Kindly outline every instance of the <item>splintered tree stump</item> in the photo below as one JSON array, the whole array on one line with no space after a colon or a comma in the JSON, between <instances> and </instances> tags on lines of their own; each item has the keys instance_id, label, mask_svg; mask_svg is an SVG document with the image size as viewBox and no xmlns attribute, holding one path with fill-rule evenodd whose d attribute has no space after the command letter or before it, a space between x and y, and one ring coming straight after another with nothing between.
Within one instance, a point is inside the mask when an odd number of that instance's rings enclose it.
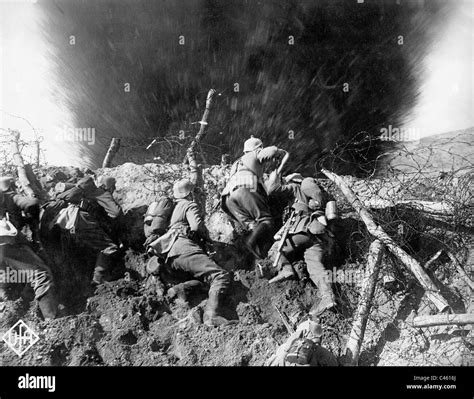
<instances>
[{"instance_id":1,"label":"splintered tree stump","mask_svg":"<svg viewBox=\"0 0 474 399\"><path fill-rule=\"evenodd\" d=\"M35 157L35 167L38 169L40 166L40 157L41 153L40 144L40 140L36 140L35 143L35 148L36 152Z\"/></svg>"},{"instance_id":2,"label":"splintered tree stump","mask_svg":"<svg viewBox=\"0 0 474 399\"><path fill-rule=\"evenodd\" d=\"M112 138L109 148L103 161L102 168L107 168L111 167L113 159L120 148L120 138Z\"/></svg>"},{"instance_id":3,"label":"splintered tree stump","mask_svg":"<svg viewBox=\"0 0 474 399\"><path fill-rule=\"evenodd\" d=\"M332 181L337 185L352 206L358 213L362 220L365 224L370 234L381 241L411 272L416 278L425 290L427 296L440 312L444 311L449 308L449 304L441 294L438 288L420 264L412 257L396 244L396 242L385 232L381 226L377 225L368 209L364 207L362 203L351 189L341 177L334 173L324 169L321 171Z\"/></svg>"},{"instance_id":4,"label":"splintered tree stump","mask_svg":"<svg viewBox=\"0 0 474 399\"><path fill-rule=\"evenodd\" d=\"M187 150L187 154L185 160L182 162L189 164L190 172L190 179L194 185L195 199L204 216L205 210L205 205L204 182L202 174L202 167L198 165L196 153L196 148L202 139L204 137L210 110L213 97L216 91L214 89L210 89L207 96L206 103L206 107L200 123L200 129Z\"/></svg>"},{"instance_id":5,"label":"splintered tree stump","mask_svg":"<svg viewBox=\"0 0 474 399\"><path fill-rule=\"evenodd\" d=\"M383 243L377 239L371 243L369 250L365 278L362 284L362 289L356 313L349 338L346 345L344 364L350 366L357 365L364 337L373 297L375 290L380 268L383 252Z\"/></svg>"},{"instance_id":6,"label":"splintered tree stump","mask_svg":"<svg viewBox=\"0 0 474 399\"><path fill-rule=\"evenodd\" d=\"M425 327L447 325L461 325L474 324L474 313L468 313L464 314L444 314L425 316L419 316L414 318L413 323L413 327Z\"/></svg>"},{"instance_id":7,"label":"splintered tree stump","mask_svg":"<svg viewBox=\"0 0 474 399\"><path fill-rule=\"evenodd\" d=\"M206 103L206 107L204 113L200 122L200 129L187 150L187 154L183 162L185 163L189 162L190 166L192 159L196 163L195 147L201 141L205 134L205 128L207 125L211 106L213 97L216 91L215 89L210 89L207 96Z\"/></svg>"},{"instance_id":8,"label":"splintered tree stump","mask_svg":"<svg viewBox=\"0 0 474 399\"><path fill-rule=\"evenodd\" d=\"M28 180L28 175L26 171L24 161L20 151L19 143L20 135L19 131L12 131L12 142L13 162L17 168L18 176L19 181L25 194L32 197L37 197L37 193L35 192L29 179Z\"/></svg>"}]
</instances>

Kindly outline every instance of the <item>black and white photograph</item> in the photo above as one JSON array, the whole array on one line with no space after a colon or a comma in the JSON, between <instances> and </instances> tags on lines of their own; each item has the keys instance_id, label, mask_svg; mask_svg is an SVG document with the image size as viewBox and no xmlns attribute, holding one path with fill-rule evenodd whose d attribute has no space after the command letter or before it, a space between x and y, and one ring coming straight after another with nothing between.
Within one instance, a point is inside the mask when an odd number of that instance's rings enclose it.
<instances>
[{"instance_id":1,"label":"black and white photograph","mask_svg":"<svg viewBox=\"0 0 474 399\"><path fill-rule=\"evenodd\" d=\"M473 398L474 386L469 370L474 364L474 82L474 0L0 0L0 382L0 399L34 395L66 397L80 387L65 384L76 373L98 378L109 369L107 384L118 386L124 375L151 383L163 370L259 368L266 371L259 384L268 384L283 367L303 367L300 378L329 378L355 373L383 381L392 374L393 386L385 386L388 393ZM204 370L202 383L214 381Z\"/></svg>"}]
</instances>

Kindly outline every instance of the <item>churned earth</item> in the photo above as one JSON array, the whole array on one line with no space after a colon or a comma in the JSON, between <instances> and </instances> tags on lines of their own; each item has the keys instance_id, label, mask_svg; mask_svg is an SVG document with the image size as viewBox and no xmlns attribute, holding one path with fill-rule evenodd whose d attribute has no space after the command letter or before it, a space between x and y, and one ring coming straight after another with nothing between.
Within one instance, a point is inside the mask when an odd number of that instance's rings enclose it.
<instances>
[{"instance_id":1,"label":"churned earth","mask_svg":"<svg viewBox=\"0 0 474 399\"><path fill-rule=\"evenodd\" d=\"M188 174L183 165L127 163L114 168L95 171L97 177L105 173L118 179L116 197L126 213L124 263L118 271L117 279L92 290L88 286L93 266L93 258L74 251L64 240L46 246L46 256L53 270L65 316L49 322L42 322L28 286L17 291L11 300L0 304L0 330L2 334L20 319L38 334L39 340L20 358L5 344L0 342L0 365L121 366L131 365L186 366L261 366L289 335L276 309L285 313L293 327L305 320L308 311L316 300L317 290L308 279L288 281L269 286L266 266L271 265L273 250L267 260L257 265L234 237L232 226L219 208L219 192L229 171L229 166L214 166L203 170L206 196L206 221L212 237L216 241L214 259L232 274L232 285L224 311L235 323L213 329L202 324L202 312L207 295L197 295L186 301L158 295L153 282L145 273L146 257L142 245L144 240L142 222L146 206L159 195L169 193L174 181ZM397 259L385 252L360 359L359 365L473 365L473 326L453 326L416 328L412 325L414 316L435 314L436 310L416 281ZM342 359L359 298L361 279L357 278L366 266L368 248L372 239L357 214L335 186L327 180L320 181L337 198L341 215L338 225L338 254L328 267L347 278L334 284L339 306L336 312L322 314L321 321L323 332L322 345ZM474 271L472 227L467 221L472 220L472 205L457 197L457 219L434 221L416 209L396 206L374 210L373 216L399 244L422 264L441 249L448 249L461 260L465 271L472 276ZM358 181L347 177L361 197L375 188L377 195L384 196L380 186L392 187L400 198L435 199L452 197L459 189L459 181L445 180L427 192L423 185L433 187L433 180L420 180L408 186L398 178ZM455 313L473 312L472 292L447 256L439 256L431 273ZM56 181L69 179L88 171L66 168L41 168L37 178L47 192ZM464 186L472 187L472 178L460 176ZM393 200L393 194L388 191L386 200Z\"/></svg>"}]
</instances>

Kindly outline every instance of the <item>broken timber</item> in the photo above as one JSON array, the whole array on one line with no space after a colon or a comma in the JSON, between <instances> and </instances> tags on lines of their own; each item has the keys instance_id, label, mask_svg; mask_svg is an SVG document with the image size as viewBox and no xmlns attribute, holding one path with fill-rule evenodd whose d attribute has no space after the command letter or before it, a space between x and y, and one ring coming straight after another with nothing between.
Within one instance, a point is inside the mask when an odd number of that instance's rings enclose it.
<instances>
[{"instance_id":1,"label":"broken timber","mask_svg":"<svg viewBox=\"0 0 474 399\"><path fill-rule=\"evenodd\" d=\"M120 148L120 138L112 138L109 148L103 161L102 168L107 168L111 167L113 159Z\"/></svg>"},{"instance_id":2,"label":"broken timber","mask_svg":"<svg viewBox=\"0 0 474 399\"><path fill-rule=\"evenodd\" d=\"M327 170L323 169L322 172L332 181L338 186L349 202L358 213L362 220L365 224L370 234L381 241L411 272L414 275L425 290L427 296L440 312L447 310L450 306L441 294L438 288L420 264L412 257L396 244L394 240L384 231L382 227L376 224L367 208L364 207L362 203L342 178L338 175Z\"/></svg>"},{"instance_id":3,"label":"broken timber","mask_svg":"<svg viewBox=\"0 0 474 399\"><path fill-rule=\"evenodd\" d=\"M425 327L445 325L461 325L474 324L474 313L468 313L464 314L442 314L426 316L418 316L414 318L413 323L413 327Z\"/></svg>"},{"instance_id":4,"label":"broken timber","mask_svg":"<svg viewBox=\"0 0 474 399\"><path fill-rule=\"evenodd\" d=\"M33 189L27 174L25 167L24 161L20 151L19 145L20 133L17 131L12 131L12 142L13 162L17 168L18 176L19 181L22 187L25 194L31 197L37 197L37 193Z\"/></svg>"},{"instance_id":5,"label":"broken timber","mask_svg":"<svg viewBox=\"0 0 474 399\"><path fill-rule=\"evenodd\" d=\"M208 120L210 110L213 97L216 91L214 89L210 89L207 96L206 103L206 107L200 123L200 129L187 150L186 156L184 163L188 162L190 170L190 180L194 185L195 199L204 215L205 209L205 199L203 187L204 184L200 165L198 165L196 157L196 147L205 135L205 128L208 124L207 120Z\"/></svg>"},{"instance_id":6,"label":"broken timber","mask_svg":"<svg viewBox=\"0 0 474 399\"><path fill-rule=\"evenodd\" d=\"M366 277L362 284L362 290L349 338L346 345L344 364L350 366L357 365L363 341L370 310L378 276L383 253L383 244L380 240L376 239L371 244L369 248Z\"/></svg>"}]
</instances>

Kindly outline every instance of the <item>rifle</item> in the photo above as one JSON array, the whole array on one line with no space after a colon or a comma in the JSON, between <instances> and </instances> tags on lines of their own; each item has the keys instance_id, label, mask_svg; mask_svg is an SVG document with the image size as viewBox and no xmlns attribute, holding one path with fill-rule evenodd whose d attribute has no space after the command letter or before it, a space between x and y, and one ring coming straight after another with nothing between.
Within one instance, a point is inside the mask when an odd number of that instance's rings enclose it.
<instances>
[{"instance_id":1,"label":"rifle","mask_svg":"<svg viewBox=\"0 0 474 399\"><path fill-rule=\"evenodd\" d=\"M279 261L282 253L282 250L285 244L286 239L289 233L293 219L294 219L295 211L293 210L289 218L284 225L282 229L282 232L279 244L278 245L277 255L274 261L273 266L274 268L277 267Z\"/></svg>"},{"instance_id":2,"label":"rifle","mask_svg":"<svg viewBox=\"0 0 474 399\"><path fill-rule=\"evenodd\" d=\"M273 305L274 307L277 311L286 328L290 335L294 333L295 331L293 327L291 326L290 322L287 317L285 313L279 310L279 309L274 303Z\"/></svg>"}]
</instances>

